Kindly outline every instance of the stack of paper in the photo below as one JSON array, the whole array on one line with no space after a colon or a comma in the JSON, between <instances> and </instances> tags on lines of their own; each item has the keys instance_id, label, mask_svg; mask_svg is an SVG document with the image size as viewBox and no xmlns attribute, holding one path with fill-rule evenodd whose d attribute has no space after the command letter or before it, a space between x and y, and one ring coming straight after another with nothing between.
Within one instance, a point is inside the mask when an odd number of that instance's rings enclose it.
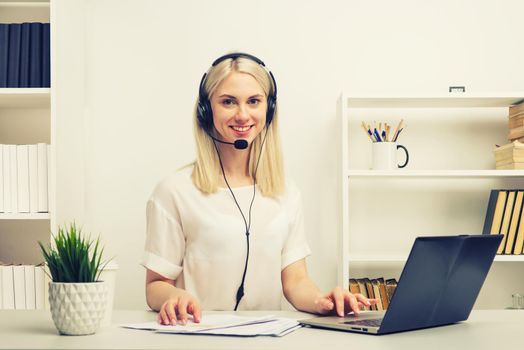
<instances>
[{"instance_id":1,"label":"stack of paper","mask_svg":"<svg viewBox=\"0 0 524 350\"><path fill-rule=\"evenodd\" d=\"M120 325L125 328L138 329L154 331L161 333L186 334L207 335L247 336L283 336L301 327L295 319L277 318L271 315L260 317L253 317L233 315L212 314L203 316L201 323L193 323L190 317L186 325L177 325L173 326L165 325L161 325L155 322L128 324Z\"/></svg>"}]
</instances>

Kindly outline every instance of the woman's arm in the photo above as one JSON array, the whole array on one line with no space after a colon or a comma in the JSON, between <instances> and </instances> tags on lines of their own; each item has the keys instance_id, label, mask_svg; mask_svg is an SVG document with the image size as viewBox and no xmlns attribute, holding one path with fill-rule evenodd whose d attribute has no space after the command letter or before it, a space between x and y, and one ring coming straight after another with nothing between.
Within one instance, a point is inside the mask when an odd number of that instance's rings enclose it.
<instances>
[{"instance_id":1,"label":"woman's arm","mask_svg":"<svg viewBox=\"0 0 524 350\"><path fill-rule=\"evenodd\" d=\"M198 301L183 289L175 287L175 281L164 277L151 270L147 269L146 276L146 299L150 308L159 312L158 319L158 323L169 325L171 324L176 325L178 319L184 324L187 322L188 314L192 314L194 322L200 322L201 314L201 309Z\"/></svg>"},{"instance_id":2,"label":"woman's arm","mask_svg":"<svg viewBox=\"0 0 524 350\"><path fill-rule=\"evenodd\" d=\"M336 312L341 318L346 313L351 311L358 313L362 304L368 306L375 303L375 299L368 299L359 294L354 295L348 291L342 290L339 286L327 293L322 293L309 277L307 272L305 259L301 259L287 266L281 273L281 277L284 294L287 300L298 310L312 313L325 314L332 312Z\"/></svg>"}]
</instances>

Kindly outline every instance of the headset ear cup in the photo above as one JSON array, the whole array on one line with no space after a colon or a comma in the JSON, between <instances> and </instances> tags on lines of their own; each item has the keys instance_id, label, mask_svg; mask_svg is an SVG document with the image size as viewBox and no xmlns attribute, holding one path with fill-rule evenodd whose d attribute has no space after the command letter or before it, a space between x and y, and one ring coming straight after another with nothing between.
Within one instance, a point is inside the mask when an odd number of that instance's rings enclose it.
<instances>
[{"instance_id":1,"label":"headset ear cup","mask_svg":"<svg viewBox=\"0 0 524 350\"><path fill-rule=\"evenodd\" d=\"M276 107L276 103L275 99L271 96L269 97L268 98L268 104L266 116L266 125L268 126L271 124L274 114Z\"/></svg>"},{"instance_id":2,"label":"headset ear cup","mask_svg":"<svg viewBox=\"0 0 524 350\"><path fill-rule=\"evenodd\" d=\"M197 119L199 123L203 130L207 132L211 132L212 130L213 122L211 108L209 101L205 101L203 102L199 101L197 107Z\"/></svg>"},{"instance_id":3,"label":"headset ear cup","mask_svg":"<svg viewBox=\"0 0 524 350\"><path fill-rule=\"evenodd\" d=\"M205 121L205 108L203 104L199 101L197 107L197 119L199 124L202 129L206 130Z\"/></svg>"}]
</instances>

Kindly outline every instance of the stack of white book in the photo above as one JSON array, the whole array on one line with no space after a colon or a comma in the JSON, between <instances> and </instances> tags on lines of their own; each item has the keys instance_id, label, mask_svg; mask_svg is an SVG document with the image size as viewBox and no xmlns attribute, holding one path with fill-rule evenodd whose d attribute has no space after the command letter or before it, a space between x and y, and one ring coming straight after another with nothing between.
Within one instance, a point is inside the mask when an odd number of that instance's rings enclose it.
<instances>
[{"instance_id":1,"label":"stack of white book","mask_svg":"<svg viewBox=\"0 0 524 350\"><path fill-rule=\"evenodd\" d=\"M153 331L161 333L204 335L241 336L247 337L258 336L272 336L281 337L301 327L301 326L295 319L283 318L277 318L272 315L268 315L260 317L255 317L226 314L204 314L200 323L195 323L189 320L186 325L161 325L155 322L124 324L120 327Z\"/></svg>"},{"instance_id":2,"label":"stack of white book","mask_svg":"<svg viewBox=\"0 0 524 350\"><path fill-rule=\"evenodd\" d=\"M46 309L47 291L45 287L48 280L44 271L44 265L18 265L4 264L0 262L0 309L15 309L20 310L35 309Z\"/></svg>"},{"instance_id":3,"label":"stack of white book","mask_svg":"<svg viewBox=\"0 0 524 350\"><path fill-rule=\"evenodd\" d=\"M49 145L44 143L39 143L30 145L14 145L0 144L0 213L37 213L48 212L48 171Z\"/></svg>"}]
</instances>

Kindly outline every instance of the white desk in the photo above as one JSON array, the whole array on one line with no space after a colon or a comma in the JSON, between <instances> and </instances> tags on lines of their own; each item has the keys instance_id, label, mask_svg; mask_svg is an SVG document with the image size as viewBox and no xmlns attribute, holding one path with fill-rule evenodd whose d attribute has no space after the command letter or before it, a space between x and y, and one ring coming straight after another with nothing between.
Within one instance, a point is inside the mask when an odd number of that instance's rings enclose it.
<instances>
[{"instance_id":1,"label":"white desk","mask_svg":"<svg viewBox=\"0 0 524 350\"><path fill-rule=\"evenodd\" d=\"M19 349L254 349L360 349L364 350L383 349L425 349L447 350L452 349L499 349L503 347L507 349L522 349L524 330L524 311L498 310L474 311L467 322L454 325L381 336L377 336L308 328L302 328L281 338L269 337L257 337L251 338L158 334L152 332L120 328L117 324L150 321L157 319L155 313L144 311L114 311L113 316L113 325L99 330L94 336L59 336L48 312L38 311L20 311L0 310L0 348ZM253 315L272 314L284 317L307 318L311 315L295 312L242 312L238 314Z\"/></svg>"}]
</instances>

